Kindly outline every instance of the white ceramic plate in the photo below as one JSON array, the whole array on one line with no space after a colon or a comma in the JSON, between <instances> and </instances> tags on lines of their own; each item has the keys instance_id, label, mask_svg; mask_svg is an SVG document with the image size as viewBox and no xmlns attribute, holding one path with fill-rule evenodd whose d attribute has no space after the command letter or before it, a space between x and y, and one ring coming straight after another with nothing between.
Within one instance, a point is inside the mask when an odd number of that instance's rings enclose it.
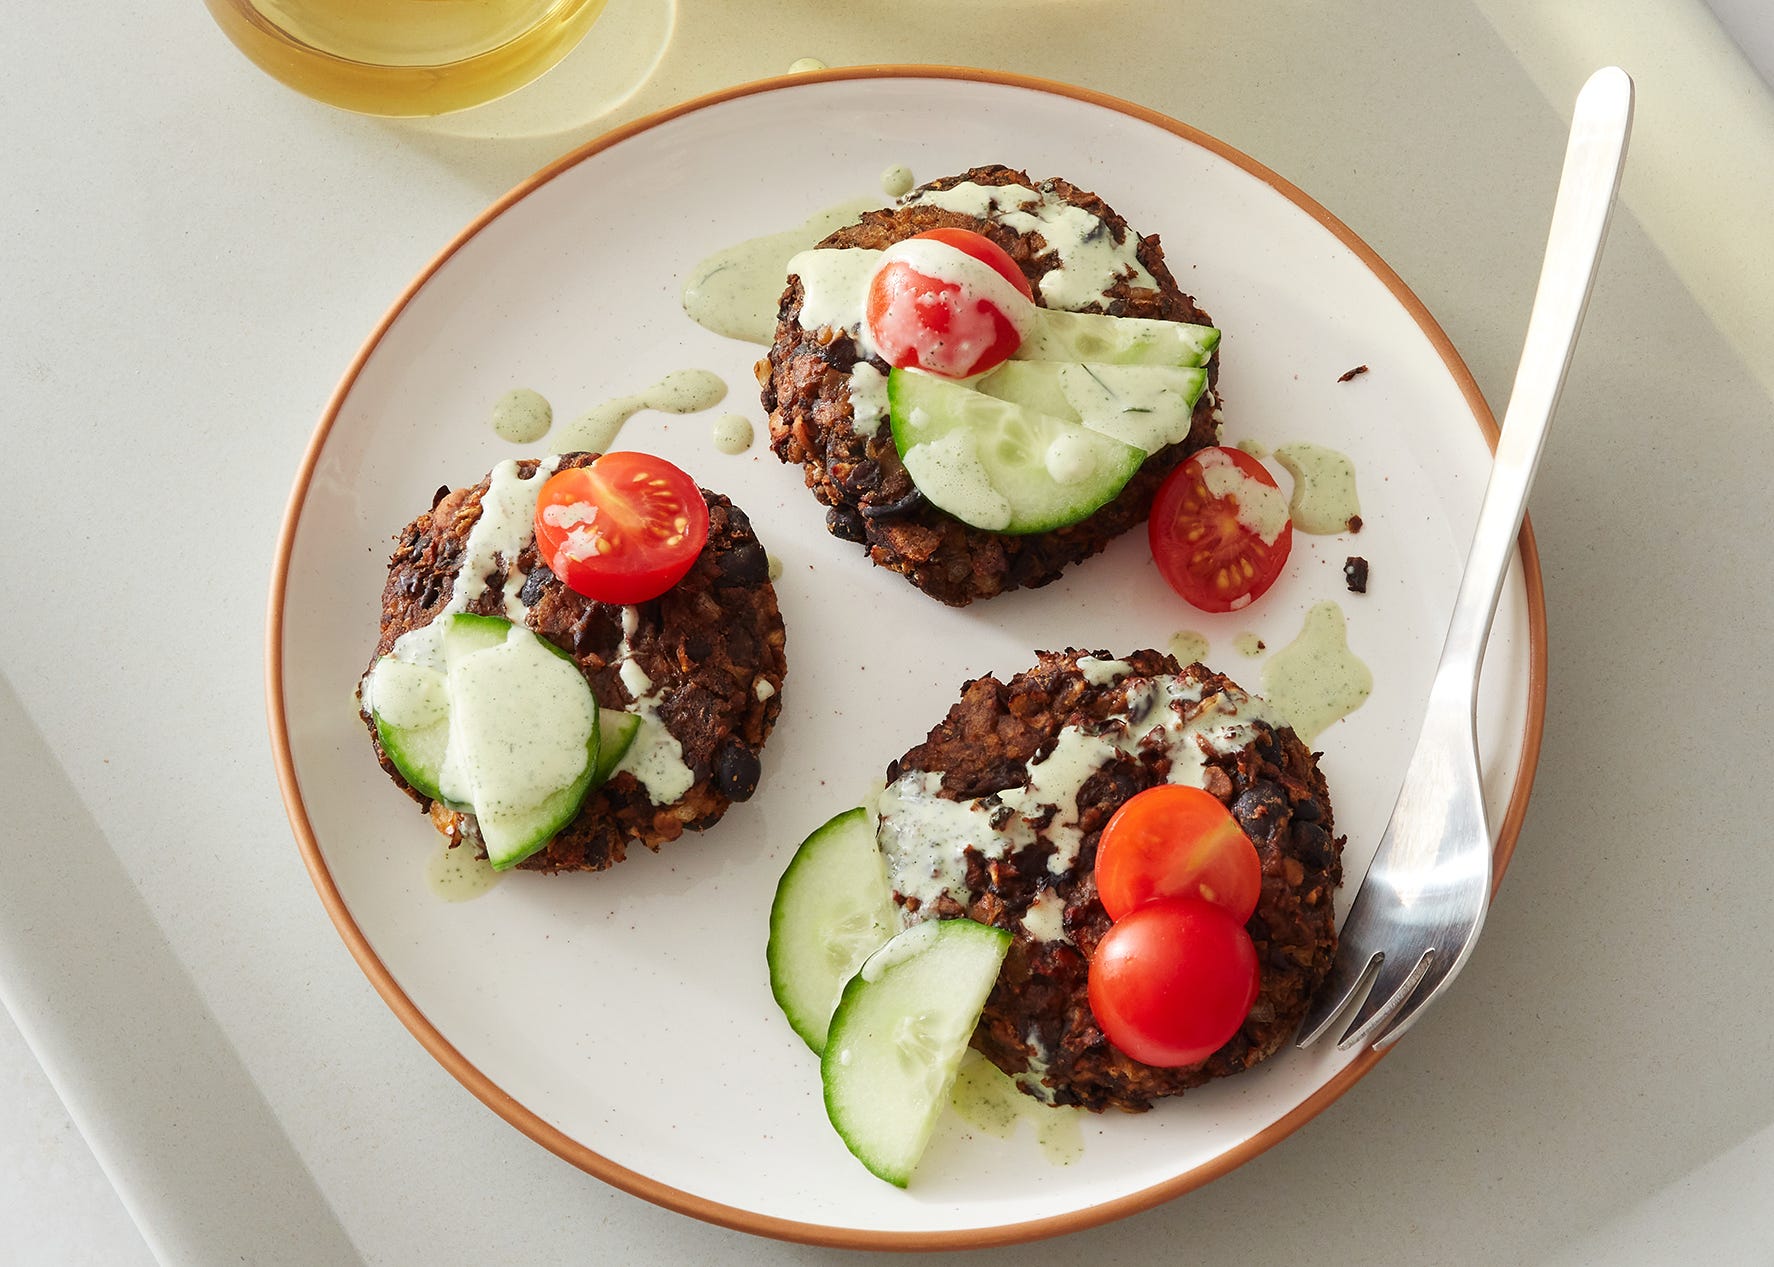
<instances>
[{"instance_id":1,"label":"white ceramic plate","mask_svg":"<svg viewBox=\"0 0 1774 1267\"><path fill-rule=\"evenodd\" d=\"M888 761L922 737L970 677L1024 668L1036 647L1161 648L1181 628L1208 635L1213 665L1256 686L1261 664L1234 651L1233 635L1251 629L1274 648L1291 640L1314 602L1340 601L1353 647L1376 671L1372 699L1319 738L1351 876L1360 877L1398 789L1488 467L1489 413L1450 344L1398 279L1344 227L1273 173L1183 125L1076 89L977 73L898 69L786 79L724 93L622 129L544 171L482 216L401 298L346 376L297 478L273 583L268 669L272 725L291 820L319 890L354 955L406 1024L476 1094L545 1146L611 1182L684 1212L771 1235L863 1246L977 1245L1045 1235L1120 1216L1210 1179L1285 1136L1374 1063L1321 1045L1137 1116L1086 1117L1082 1157L1057 1166L1024 1127L1010 1140L972 1133L950 1113L908 1192L877 1182L850 1158L824 1118L816 1061L777 1013L765 973L766 917L776 878L807 831L860 798ZM1141 532L1047 588L949 611L824 533L822 509L764 444L724 457L709 435L716 413L740 409L764 429L750 369L760 349L705 333L678 306L685 271L717 247L796 225L821 207L875 192L888 165L907 164L922 181L994 160L1097 190L1139 230L1161 235L1174 273L1223 328L1227 439L1317 440L1355 459L1366 527L1358 537L1297 539L1286 575L1251 613L1217 618L1189 610L1155 579ZM711 414L635 418L621 445L660 451L744 507L784 569L777 587L788 630L789 674L759 793L710 831L591 876L514 875L477 901L450 904L428 891L431 826L378 770L351 695L372 648L390 538L443 484L466 485L516 450L489 429L491 403L513 385L537 388L567 417L687 366L715 370L732 391ZM1500 858L1505 860L1525 803L1539 738L1544 645L1531 543L1505 593L1486 667L1481 732ZM1369 593L1348 594L1340 567L1352 552L1372 561Z\"/></svg>"}]
</instances>

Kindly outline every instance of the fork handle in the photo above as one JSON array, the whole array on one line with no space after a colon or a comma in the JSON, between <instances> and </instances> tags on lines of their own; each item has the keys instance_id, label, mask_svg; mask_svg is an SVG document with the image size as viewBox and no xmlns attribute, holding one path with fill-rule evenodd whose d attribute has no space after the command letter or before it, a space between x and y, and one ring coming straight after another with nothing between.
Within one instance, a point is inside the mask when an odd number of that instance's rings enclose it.
<instances>
[{"instance_id":1,"label":"fork handle","mask_svg":"<svg viewBox=\"0 0 1774 1267\"><path fill-rule=\"evenodd\" d=\"M1612 66L1593 73L1577 97L1568 147L1552 216L1547 250L1527 329L1525 343L1432 692L1457 692L1470 701L1474 699L1482 656L1553 412L1563 387L1590 293L1621 175L1633 109L1633 82L1623 70Z\"/></svg>"}]
</instances>

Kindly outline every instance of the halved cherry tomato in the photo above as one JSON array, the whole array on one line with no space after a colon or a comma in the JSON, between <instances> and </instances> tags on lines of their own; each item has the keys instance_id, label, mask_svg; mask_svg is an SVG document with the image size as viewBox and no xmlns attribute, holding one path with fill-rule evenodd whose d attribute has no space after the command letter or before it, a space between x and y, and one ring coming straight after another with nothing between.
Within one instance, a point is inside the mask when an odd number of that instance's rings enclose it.
<instances>
[{"instance_id":1,"label":"halved cherry tomato","mask_svg":"<svg viewBox=\"0 0 1774 1267\"><path fill-rule=\"evenodd\" d=\"M1197 897L1222 907L1240 923L1249 920L1261 891L1261 864L1255 847L1224 805L1203 788L1166 783L1133 796L1116 811L1101 834L1094 865L1099 897L1111 920L1118 920L1152 899L1177 896Z\"/></svg>"},{"instance_id":2,"label":"halved cherry tomato","mask_svg":"<svg viewBox=\"0 0 1774 1267\"><path fill-rule=\"evenodd\" d=\"M1291 548L1292 532L1285 501L1273 478L1256 458L1236 448L1213 447L1194 454L1165 480L1155 499L1148 526L1151 549L1160 572L1175 591L1195 607L1212 612L1238 611L1266 592L1283 570Z\"/></svg>"},{"instance_id":3,"label":"halved cherry tomato","mask_svg":"<svg viewBox=\"0 0 1774 1267\"><path fill-rule=\"evenodd\" d=\"M1257 997L1260 973L1254 945L1244 927L1223 908L1197 898L1171 897L1147 903L1113 924L1098 944L1088 970L1088 997L1096 1022L1115 1046L1135 1060L1158 1067L1197 1065L1225 1044L1239 1030Z\"/></svg>"},{"instance_id":4,"label":"halved cherry tomato","mask_svg":"<svg viewBox=\"0 0 1774 1267\"><path fill-rule=\"evenodd\" d=\"M910 242L933 242L953 252L950 269L926 271L890 253L871 279L864 313L868 334L883 357L896 368L910 367L956 379L984 372L1008 359L1021 344L1024 313L1007 311L1019 302L1032 309L1032 288L1013 259L991 239L970 230L945 227L917 235ZM977 285L969 297L963 275L972 267L966 261L978 261L1009 284L995 299L978 293Z\"/></svg>"},{"instance_id":5,"label":"halved cherry tomato","mask_svg":"<svg viewBox=\"0 0 1774 1267\"><path fill-rule=\"evenodd\" d=\"M684 577L706 544L709 527L707 505L693 480L678 467L656 456L631 451L604 454L587 466L558 471L544 484L538 496L534 524L538 550L549 569L568 587L593 600L615 604L633 604L659 596Z\"/></svg>"}]
</instances>

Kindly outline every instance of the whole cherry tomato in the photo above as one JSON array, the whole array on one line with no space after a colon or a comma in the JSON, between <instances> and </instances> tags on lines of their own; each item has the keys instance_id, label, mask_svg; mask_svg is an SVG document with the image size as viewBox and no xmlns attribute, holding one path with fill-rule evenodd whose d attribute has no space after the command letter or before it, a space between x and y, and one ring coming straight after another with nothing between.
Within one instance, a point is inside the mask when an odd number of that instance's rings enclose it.
<instances>
[{"instance_id":1,"label":"whole cherry tomato","mask_svg":"<svg viewBox=\"0 0 1774 1267\"><path fill-rule=\"evenodd\" d=\"M1245 928L1223 908L1198 898L1170 897L1143 904L1112 925L1097 945L1088 970L1088 1001L1099 1026L1114 1045L1133 1059L1162 1068L1199 1064L1231 1039L1248 1015L1259 990L1259 967L1253 943Z\"/></svg>"},{"instance_id":2,"label":"whole cherry tomato","mask_svg":"<svg viewBox=\"0 0 1774 1267\"><path fill-rule=\"evenodd\" d=\"M1177 896L1198 897L1225 908L1240 924L1250 919L1261 892L1261 863L1254 845L1222 802L1201 788L1166 783L1133 796L1118 809L1100 835L1095 864L1095 876L1100 900L1112 920L1119 920L1143 904L1157 898Z\"/></svg>"}]
</instances>

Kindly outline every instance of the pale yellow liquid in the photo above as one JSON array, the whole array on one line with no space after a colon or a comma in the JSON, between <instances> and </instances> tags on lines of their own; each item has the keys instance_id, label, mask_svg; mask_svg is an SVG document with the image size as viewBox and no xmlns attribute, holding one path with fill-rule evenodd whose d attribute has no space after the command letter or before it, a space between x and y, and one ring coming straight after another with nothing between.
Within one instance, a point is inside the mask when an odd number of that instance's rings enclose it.
<instances>
[{"instance_id":1,"label":"pale yellow liquid","mask_svg":"<svg viewBox=\"0 0 1774 1267\"><path fill-rule=\"evenodd\" d=\"M283 82L324 102L367 113L409 116L438 114L484 103L521 87L564 57L599 15L606 0L205 0L211 12L228 37L259 66Z\"/></svg>"}]
</instances>

